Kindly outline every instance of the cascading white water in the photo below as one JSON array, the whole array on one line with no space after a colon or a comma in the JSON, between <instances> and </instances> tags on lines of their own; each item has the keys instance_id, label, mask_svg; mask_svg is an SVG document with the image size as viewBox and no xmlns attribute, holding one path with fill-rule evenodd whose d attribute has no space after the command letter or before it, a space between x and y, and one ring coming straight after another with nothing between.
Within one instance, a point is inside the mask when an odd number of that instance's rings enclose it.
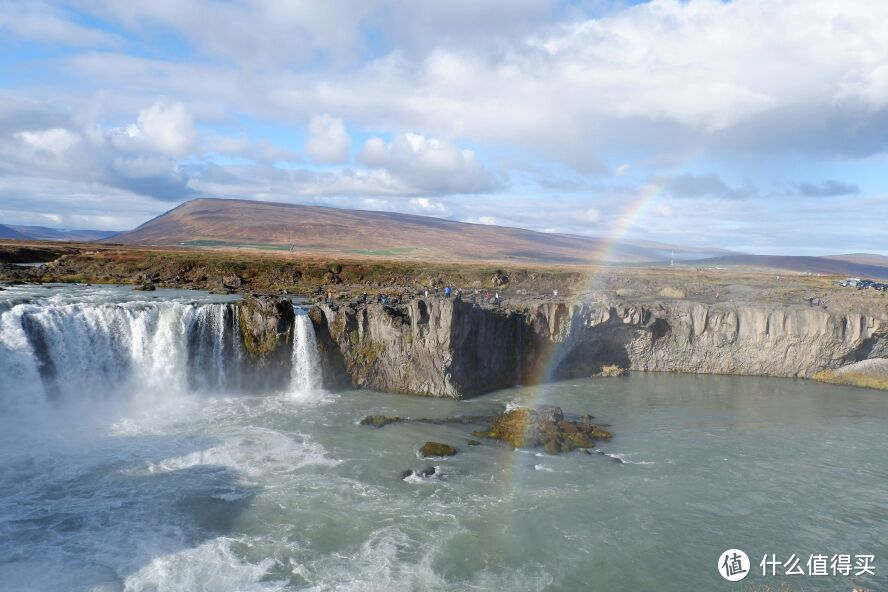
<instances>
[{"instance_id":1,"label":"cascading white water","mask_svg":"<svg viewBox=\"0 0 888 592\"><path fill-rule=\"evenodd\" d=\"M19 304L0 314L0 406L15 406L39 398L70 401L104 397L119 392L134 394L145 392L169 394L197 391L231 392L241 387L241 339L231 331L237 325L232 306L220 303L196 305L173 302L124 302L120 303Z\"/></svg>"},{"instance_id":2,"label":"cascading white water","mask_svg":"<svg viewBox=\"0 0 888 592\"><path fill-rule=\"evenodd\" d=\"M314 330L311 320L307 314L301 309L294 307L295 318L294 323L294 335L292 355L291 380L291 392L296 393L308 393L318 391L321 387L321 368Z\"/></svg>"},{"instance_id":3,"label":"cascading white water","mask_svg":"<svg viewBox=\"0 0 888 592\"><path fill-rule=\"evenodd\" d=\"M255 364L246 356L240 332L239 306L231 303L214 302L198 304L176 301L111 299L101 288L80 298L54 296L23 299L0 301L0 410L51 402L80 403L85 401L136 397L148 405L157 397L175 397L185 393L266 393L286 389L295 393L315 392L321 388L320 364L311 320L297 307L290 369Z\"/></svg>"}]
</instances>

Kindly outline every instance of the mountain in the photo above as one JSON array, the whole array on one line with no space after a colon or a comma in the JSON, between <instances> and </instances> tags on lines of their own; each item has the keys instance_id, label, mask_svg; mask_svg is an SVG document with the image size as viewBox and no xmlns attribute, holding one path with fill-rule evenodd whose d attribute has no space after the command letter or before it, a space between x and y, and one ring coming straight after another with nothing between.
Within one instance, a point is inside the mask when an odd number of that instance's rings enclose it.
<instances>
[{"instance_id":1,"label":"mountain","mask_svg":"<svg viewBox=\"0 0 888 592\"><path fill-rule=\"evenodd\" d=\"M516 228L465 223L437 218L379 211L367 211L253 201L200 198L187 202L131 231L118 234L104 242L149 245L181 245L197 247L225 247L330 252L345 252L446 260L518 260L553 263L584 263L599 261L643 263L668 260L674 248L676 259L700 258L731 253L727 251L688 248L654 243L646 244L624 241L612 245L601 239L570 235L544 233Z\"/></svg>"},{"instance_id":2,"label":"mountain","mask_svg":"<svg viewBox=\"0 0 888 592\"><path fill-rule=\"evenodd\" d=\"M68 230L66 229L56 229L38 226L7 225L7 227L19 233L22 238L33 240L64 241L70 241L87 242L100 240L114 236L118 232L112 231L91 230L85 229Z\"/></svg>"},{"instance_id":3,"label":"mountain","mask_svg":"<svg viewBox=\"0 0 888 592\"><path fill-rule=\"evenodd\" d=\"M21 240L29 238L11 227L6 225L0 225L0 238L5 239L19 239Z\"/></svg>"},{"instance_id":4,"label":"mountain","mask_svg":"<svg viewBox=\"0 0 888 592\"><path fill-rule=\"evenodd\" d=\"M865 253L849 253L851 254L829 255L824 258L866 265L873 265L883 267L888 267L888 256Z\"/></svg>"},{"instance_id":5,"label":"mountain","mask_svg":"<svg viewBox=\"0 0 888 592\"><path fill-rule=\"evenodd\" d=\"M861 277L873 279L888 279L888 258L877 255L867 255L856 260L871 261L880 262L885 259L887 264L876 264L860 263L834 256L823 257L801 256L734 255L730 255L691 261L684 261L683 265L691 265L729 267L741 267L779 271L794 272Z\"/></svg>"}]
</instances>

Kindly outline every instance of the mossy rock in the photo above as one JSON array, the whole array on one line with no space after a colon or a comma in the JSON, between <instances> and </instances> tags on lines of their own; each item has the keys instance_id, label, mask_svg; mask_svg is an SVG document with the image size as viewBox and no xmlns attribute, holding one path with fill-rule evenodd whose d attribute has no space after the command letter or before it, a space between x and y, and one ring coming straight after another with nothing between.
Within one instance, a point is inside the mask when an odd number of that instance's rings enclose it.
<instances>
[{"instance_id":1,"label":"mossy rock","mask_svg":"<svg viewBox=\"0 0 888 592\"><path fill-rule=\"evenodd\" d=\"M359 423L364 426L372 426L376 428L381 428L387 425L402 422L401 418L396 416L390 417L383 415L368 415L362 419Z\"/></svg>"},{"instance_id":2,"label":"mossy rock","mask_svg":"<svg viewBox=\"0 0 888 592\"><path fill-rule=\"evenodd\" d=\"M590 423L592 416L586 415L581 422L564 419L561 409L553 406L542 406L536 409L520 408L507 411L495 417L487 431L475 432L475 435L504 442L516 448L542 448L549 454L568 452L577 448L584 449L593 447L595 439L611 439L611 432Z\"/></svg>"},{"instance_id":3,"label":"mossy rock","mask_svg":"<svg viewBox=\"0 0 888 592\"><path fill-rule=\"evenodd\" d=\"M452 456L457 453L457 449L447 444L435 442L426 442L419 450L421 457L441 457Z\"/></svg>"},{"instance_id":4,"label":"mossy rock","mask_svg":"<svg viewBox=\"0 0 888 592\"><path fill-rule=\"evenodd\" d=\"M250 358L261 363L268 363L270 358L278 354L282 356L286 353L280 346L287 344L288 339L292 339L292 331L295 319L292 303L285 299L266 297L247 297L239 303L239 325L244 349Z\"/></svg>"}]
</instances>

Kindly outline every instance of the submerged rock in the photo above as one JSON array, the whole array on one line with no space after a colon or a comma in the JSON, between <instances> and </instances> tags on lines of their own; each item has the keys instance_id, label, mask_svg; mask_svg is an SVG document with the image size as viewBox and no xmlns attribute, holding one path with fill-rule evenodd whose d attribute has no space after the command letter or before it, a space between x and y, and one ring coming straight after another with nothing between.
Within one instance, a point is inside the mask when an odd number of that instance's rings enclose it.
<instances>
[{"instance_id":1,"label":"submerged rock","mask_svg":"<svg viewBox=\"0 0 888 592\"><path fill-rule=\"evenodd\" d=\"M154 291L156 290L156 286L152 283L145 283L140 285L133 288L134 290L141 291Z\"/></svg>"},{"instance_id":2,"label":"submerged rock","mask_svg":"<svg viewBox=\"0 0 888 592\"><path fill-rule=\"evenodd\" d=\"M477 440L472 439L468 439L467 441L467 445L472 446L477 446L481 444L481 442Z\"/></svg>"},{"instance_id":3,"label":"submerged rock","mask_svg":"<svg viewBox=\"0 0 888 592\"><path fill-rule=\"evenodd\" d=\"M581 422L564 419L562 409L552 406L541 406L534 409L520 408L507 411L494 418L488 431L476 432L477 436L498 440L509 444L516 448L542 448L549 454L556 454L577 449L587 449L594 446L594 440L599 439L605 440L611 438L611 433L604 429L589 422L592 416L584 416Z\"/></svg>"},{"instance_id":4,"label":"submerged rock","mask_svg":"<svg viewBox=\"0 0 888 592\"><path fill-rule=\"evenodd\" d=\"M408 469L401 473L401 480L409 481L419 479L432 479L437 477L440 478L443 474L439 471L439 467L433 466L428 466L420 470Z\"/></svg>"},{"instance_id":5,"label":"submerged rock","mask_svg":"<svg viewBox=\"0 0 888 592\"><path fill-rule=\"evenodd\" d=\"M457 450L450 445L436 442L426 442L419 450L421 457L433 457L452 456L456 454Z\"/></svg>"},{"instance_id":6,"label":"submerged rock","mask_svg":"<svg viewBox=\"0 0 888 592\"><path fill-rule=\"evenodd\" d=\"M376 428L380 428L393 423L398 423L402 421L402 418L396 416L390 417L383 415L368 415L360 421L360 425L368 426L372 426Z\"/></svg>"}]
</instances>

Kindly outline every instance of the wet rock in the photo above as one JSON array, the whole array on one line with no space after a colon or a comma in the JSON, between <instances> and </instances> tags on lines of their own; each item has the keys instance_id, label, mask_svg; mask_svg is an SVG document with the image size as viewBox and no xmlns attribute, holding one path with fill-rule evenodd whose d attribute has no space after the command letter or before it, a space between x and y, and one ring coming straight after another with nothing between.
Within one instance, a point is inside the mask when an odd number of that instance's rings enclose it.
<instances>
[{"instance_id":1,"label":"wet rock","mask_svg":"<svg viewBox=\"0 0 888 592\"><path fill-rule=\"evenodd\" d=\"M446 444L435 442L426 442L419 450L421 457L435 457L452 456L456 454L457 450L453 447Z\"/></svg>"},{"instance_id":2,"label":"wet rock","mask_svg":"<svg viewBox=\"0 0 888 592\"><path fill-rule=\"evenodd\" d=\"M151 283L144 283L140 285L133 288L134 290L141 291L155 291L156 289L155 285Z\"/></svg>"},{"instance_id":3,"label":"wet rock","mask_svg":"<svg viewBox=\"0 0 888 592\"><path fill-rule=\"evenodd\" d=\"M251 359L263 366L278 365L289 368L293 328L295 317L292 304L289 300L263 296L249 296L238 303L240 331L242 337L244 348Z\"/></svg>"},{"instance_id":4,"label":"wet rock","mask_svg":"<svg viewBox=\"0 0 888 592\"><path fill-rule=\"evenodd\" d=\"M524 408L513 409L495 417L487 431L474 433L475 435L505 442L516 448L543 448L548 454L557 454L577 449L587 449L594 446L594 441L599 439L608 440L612 434L603 428L590 423L591 416L584 417L582 422L565 419L560 408L552 406L540 406L534 409Z\"/></svg>"},{"instance_id":5,"label":"wet rock","mask_svg":"<svg viewBox=\"0 0 888 592\"><path fill-rule=\"evenodd\" d=\"M420 470L408 469L400 473L401 480L407 480L412 477L416 477L424 479L430 479L440 475L438 471L438 467L432 466L428 466Z\"/></svg>"},{"instance_id":6,"label":"wet rock","mask_svg":"<svg viewBox=\"0 0 888 592\"><path fill-rule=\"evenodd\" d=\"M539 421L558 422L562 421L564 419L562 411L560 407L549 405L539 405L534 408Z\"/></svg>"},{"instance_id":7,"label":"wet rock","mask_svg":"<svg viewBox=\"0 0 888 592\"><path fill-rule=\"evenodd\" d=\"M481 444L481 442L477 440L472 439L468 439L467 441L467 445L472 446L477 446Z\"/></svg>"},{"instance_id":8,"label":"wet rock","mask_svg":"<svg viewBox=\"0 0 888 592\"><path fill-rule=\"evenodd\" d=\"M396 416L390 417L383 415L368 415L362 419L359 423L364 426L372 426L376 428L380 428L393 423L398 423L402 421L402 418Z\"/></svg>"}]
</instances>

